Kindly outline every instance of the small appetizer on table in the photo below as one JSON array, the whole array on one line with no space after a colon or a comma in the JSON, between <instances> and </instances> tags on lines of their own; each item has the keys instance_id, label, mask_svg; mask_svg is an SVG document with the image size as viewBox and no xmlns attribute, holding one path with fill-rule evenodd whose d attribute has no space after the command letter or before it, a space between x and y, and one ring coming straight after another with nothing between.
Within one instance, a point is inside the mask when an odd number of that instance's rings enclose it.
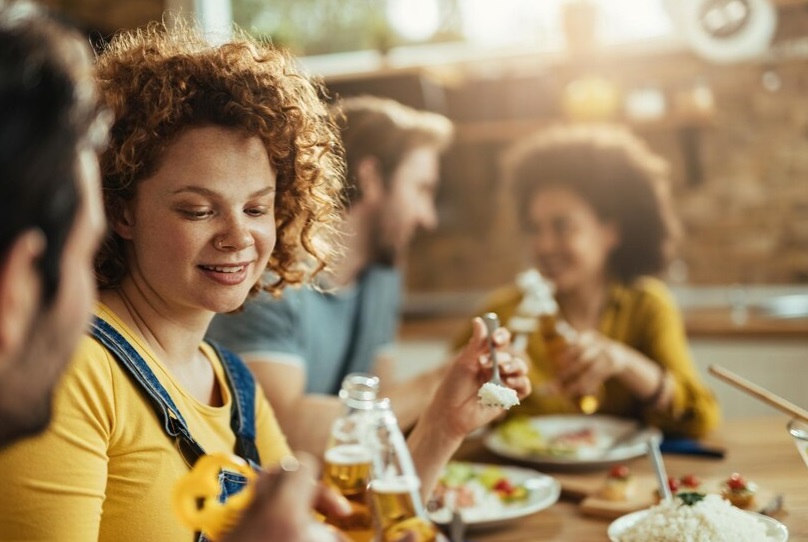
<instances>
[{"instance_id":1,"label":"small appetizer on table","mask_svg":"<svg viewBox=\"0 0 808 542\"><path fill-rule=\"evenodd\" d=\"M743 476L738 473L732 473L728 479L721 485L721 496L738 508L745 508L750 505L757 491L757 484L746 480Z\"/></svg>"},{"instance_id":2,"label":"small appetizer on table","mask_svg":"<svg viewBox=\"0 0 808 542\"><path fill-rule=\"evenodd\" d=\"M600 497L610 501L621 501L628 500L633 492L634 485L632 476L629 468L623 464L619 464L612 467L609 472L604 484L600 491Z\"/></svg>"}]
</instances>

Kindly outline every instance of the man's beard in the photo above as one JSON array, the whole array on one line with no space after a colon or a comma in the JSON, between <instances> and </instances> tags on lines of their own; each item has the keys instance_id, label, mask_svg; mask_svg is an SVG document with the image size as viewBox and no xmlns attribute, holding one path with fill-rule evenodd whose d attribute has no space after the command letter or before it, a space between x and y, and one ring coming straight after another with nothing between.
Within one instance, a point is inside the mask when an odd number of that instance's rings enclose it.
<instances>
[{"instance_id":1,"label":"man's beard","mask_svg":"<svg viewBox=\"0 0 808 542\"><path fill-rule=\"evenodd\" d=\"M401 264L403 257L402 251L397 248L393 242L385 235L386 231L383 224L381 213L378 213L371 228L370 241L371 245L370 258L372 264L385 267L396 267Z\"/></svg>"},{"instance_id":2,"label":"man's beard","mask_svg":"<svg viewBox=\"0 0 808 542\"><path fill-rule=\"evenodd\" d=\"M51 420L53 385L45 392L38 384L31 381L31 377L18 372L13 375L1 375L0 380L0 448L5 446L20 438L35 435L43 431L48 425ZM40 361L30 358L21 362L30 364Z\"/></svg>"},{"instance_id":3,"label":"man's beard","mask_svg":"<svg viewBox=\"0 0 808 542\"><path fill-rule=\"evenodd\" d=\"M40 311L33 321L22 350L16 358L11 359L6 371L0 375L0 448L20 438L35 435L43 431L48 425L51 419L54 390L67 363L67 359L54 360L54 356L66 356L63 340L59 335L59 328L55 326L53 313L46 309Z\"/></svg>"}]
</instances>

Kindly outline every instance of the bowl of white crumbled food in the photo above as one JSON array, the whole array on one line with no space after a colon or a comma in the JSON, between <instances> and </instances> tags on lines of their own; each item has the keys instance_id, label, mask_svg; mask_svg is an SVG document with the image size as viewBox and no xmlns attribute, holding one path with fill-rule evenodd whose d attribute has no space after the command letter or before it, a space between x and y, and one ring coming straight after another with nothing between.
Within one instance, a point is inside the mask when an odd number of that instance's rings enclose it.
<instances>
[{"instance_id":1,"label":"bowl of white crumbled food","mask_svg":"<svg viewBox=\"0 0 808 542\"><path fill-rule=\"evenodd\" d=\"M620 517L609 526L607 533L611 542L784 542L788 540L788 530L783 524L767 516L739 509L717 495L705 495L698 493L682 493L670 501L663 502L649 509L636 512Z\"/></svg>"},{"instance_id":2,"label":"bowl of white crumbled food","mask_svg":"<svg viewBox=\"0 0 808 542\"><path fill-rule=\"evenodd\" d=\"M482 385L478 391L479 402L485 406L500 407L508 409L520 403L519 399L515 390L511 388L491 382L487 382Z\"/></svg>"}]
</instances>

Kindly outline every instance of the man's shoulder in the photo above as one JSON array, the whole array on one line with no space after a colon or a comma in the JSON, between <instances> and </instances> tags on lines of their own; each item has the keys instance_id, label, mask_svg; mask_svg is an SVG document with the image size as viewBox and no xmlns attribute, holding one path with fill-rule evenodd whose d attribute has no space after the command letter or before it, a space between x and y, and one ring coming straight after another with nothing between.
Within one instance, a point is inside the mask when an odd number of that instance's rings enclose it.
<instances>
[{"instance_id":1,"label":"man's shoulder","mask_svg":"<svg viewBox=\"0 0 808 542\"><path fill-rule=\"evenodd\" d=\"M381 284L397 288L401 286L402 274L401 270L395 267L376 265L372 265L365 270L360 277L359 282L364 283Z\"/></svg>"}]
</instances>

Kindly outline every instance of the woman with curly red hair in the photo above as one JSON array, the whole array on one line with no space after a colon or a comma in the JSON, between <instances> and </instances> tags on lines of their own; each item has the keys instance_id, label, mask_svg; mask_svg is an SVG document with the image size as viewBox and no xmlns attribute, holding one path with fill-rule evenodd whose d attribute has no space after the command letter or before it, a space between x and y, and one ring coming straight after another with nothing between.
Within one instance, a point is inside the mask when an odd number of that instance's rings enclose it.
<instances>
[{"instance_id":1,"label":"woman with curly red hair","mask_svg":"<svg viewBox=\"0 0 808 542\"><path fill-rule=\"evenodd\" d=\"M55 398L53 423L42 436L0 452L0 468L7 484L0 496L0 540L117 541L121 540L176 541L193 537L172 514L171 495L175 483L203 453L234 453L264 467L275 467L290 451L270 406L241 359L203 339L214 314L238 310L250 293L262 289L277 293L285 286L303 283L327 264L333 245L330 239L339 215L343 172L342 152L331 117L313 85L284 52L242 36L218 47L207 44L195 31L182 26L172 31L158 25L115 37L97 61L97 77L103 100L114 116L109 146L100 161L109 233L95 263L100 292L90 335L83 340ZM467 432L498 416L500 409L484 409L476 403L477 388L491 373L478 359L488 352L485 329L478 318L473 339L449 371L447 383L411 436L412 456L427 489ZM529 391L525 364L514 360L503 370L522 397ZM224 471L219 479L222 500L242 489L244 478ZM268 531L253 525L243 531L272 538Z\"/></svg>"},{"instance_id":2,"label":"woman with curly red hair","mask_svg":"<svg viewBox=\"0 0 808 542\"><path fill-rule=\"evenodd\" d=\"M315 85L297 72L291 59L279 50L242 38L214 48L189 28L168 31L156 25L148 29L115 37L96 63L100 96L113 117L109 146L101 157L102 185L109 232L95 263L100 294L90 335L82 341L55 399L53 424L42 436L9 449L0 456L2 472L12 474L0 508L1 539L54 540L190 540L191 534L172 516L171 486L203 452L233 452L256 463L272 467L290 452L268 403L241 361L202 338L214 313L237 310L252 291L299 283L326 263L332 225L337 216L343 168L339 140ZM241 479L222 483L223 496L240 489ZM267 269L273 276L264 284Z\"/></svg>"}]
</instances>

